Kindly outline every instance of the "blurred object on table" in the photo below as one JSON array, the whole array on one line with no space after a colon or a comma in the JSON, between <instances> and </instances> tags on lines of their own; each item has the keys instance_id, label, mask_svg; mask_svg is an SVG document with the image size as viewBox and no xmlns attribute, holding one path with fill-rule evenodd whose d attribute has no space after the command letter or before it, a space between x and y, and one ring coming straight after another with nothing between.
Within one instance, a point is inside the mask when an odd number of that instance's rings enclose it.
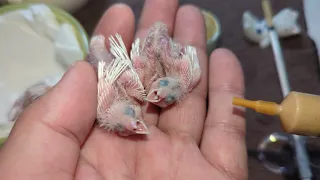
<instances>
[{"instance_id":1,"label":"blurred object on table","mask_svg":"<svg viewBox=\"0 0 320 180\"><path fill-rule=\"evenodd\" d=\"M71 13L73 13L77 11L89 2L87 1L91 1L89 0L3 0L1 1L6 2L12 4L30 3L44 3L50 5L56 6L67 11Z\"/></svg>"},{"instance_id":2,"label":"blurred object on table","mask_svg":"<svg viewBox=\"0 0 320 180\"><path fill-rule=\"evenodd\" d=\"M295 157L293 147L292 148L293 145L291 141L291 136L286 133L276 132L269 135L262 139L260 145L259 143L258 152L258 158L264 166L267 169L272 172L276 174L285 175L291 175L295 172L296 168L296 164L294 159Z\"/></svg>"},{"instance_id":3,"label":"blurred object on table","mask_svg":"<svg viewBox=\"0 0 320 180\"><path fill-rule=\"evenodd\" d=\"M204 17L206 29L207 50L207 53L210 55L213 50L217 47L221 34L221 26L219 20L216 15L215 15L209 11L204 9L202 9L202 13Z\"/></svg>"},{"instance_id":4,"label":"blurred object on table","mask_svg":"<svg viewBox=\"0 0 320 180\"><path fill-rule=\"evenodd\" d=\"M298 168L295 162L296 157L294 151L294 141L291 135L286 133L279 132L275 132L268 135L263 139L259 145L258 152L258 158L264 166L267 169L272 172L277 174L291 176L295 174L295 170ZM316 137L310 137L305 137L305 142L306 148L310 161L310 167L314 170L320 170L320 138Z\"/></svg>"},{"instance_id":5,"label":"blurred object on table","mask_svg":"<svg viewBox=\"0 0 320 180\"><path fill-rule=\"evenodd\" d=\"M307 31L309 36L314 42L315 43L318 55L319 57L320 49L320 25L319 21L320 13L319 9L320 7L320 1L318 0L304 0L303 3L305 18L306 23L307 27Z\"/></svg>"},{"instance_id":6,"label":"blurred object on table","mask_svg":"<svg viewBox=\"0 0 320 180\"><path fill-rule=\"evenodd\" d=\"M265 48L269 46L271 42L268 34L268 30L267 23L265 19L260 19L255 16L251 13L252 12L248 10L243 13L243 15L242 20L244 33L247 39L253 42L259 44L260 48ZM299 12L291 8L284 8L278 13L274 16L272 20L276 31L279 37L281 38L285 38L293 36L298 35L301 33L301 28L297 21L297 20L299 16Z\"/></svg>"}]
</instances>

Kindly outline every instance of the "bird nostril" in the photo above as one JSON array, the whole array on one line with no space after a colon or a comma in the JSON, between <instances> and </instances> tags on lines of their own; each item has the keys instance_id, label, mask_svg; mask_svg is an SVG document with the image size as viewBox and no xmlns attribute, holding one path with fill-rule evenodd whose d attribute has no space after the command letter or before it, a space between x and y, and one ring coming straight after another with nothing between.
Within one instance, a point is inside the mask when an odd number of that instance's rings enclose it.
<instances>
[{"instance_id":1,"label":"bird nostril","mask_svg":"<svg viewBox=\"0 0 320 180\"><path fill-rule=\"evenodd\" d=\"M137 120L136 125L133 129L133 131L138 131L141 123L138 121Z\"/></svg>"},{"instance_id":2,"label":"bird nostril","mask_svg":"<svg viewBox=\"0 0 320 180\"><path fill-rule=\"evenodd\" d=\"M157 100L159 98L158 93L159 92L155 90L153 93L154 95L154 99Z\"/></svg>"},{"instance_id":3,"label":"bird nostril","mask_svg":"<svg viewBox=\"0 0 320 180\"><path fill-rule=\"evenodd\" d=\"M157 100L159 99L159 95L158 91L154 91L154 99Z\"/></svg>"}]
</instances>

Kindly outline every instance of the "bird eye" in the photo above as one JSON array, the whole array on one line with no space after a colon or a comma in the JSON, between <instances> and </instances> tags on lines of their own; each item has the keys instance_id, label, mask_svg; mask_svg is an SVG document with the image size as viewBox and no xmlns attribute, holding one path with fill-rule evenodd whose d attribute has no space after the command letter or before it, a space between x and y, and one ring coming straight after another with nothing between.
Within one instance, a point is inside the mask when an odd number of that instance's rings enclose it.
<instances>
[{"instance_id":1,"label":"bird eye","mask_svg":"<svg viewBox=\"0 0 320 180\"><path fill-rule=\"evenodd\" d=\"M170 104L175 101L175 97L172 95L168 95L165 100L166 103L169 104Z\"/></svg>"},{"instance_id":2,"label":"bird eye","mask_svg":"<svg viewBox=\"0 0 320 180\"><path fill-rule=\"evenodd\" d=\"M160 80L159 83L160 86L168 86L169 82L168 80Z\"/></svg>"},{"instance_id":3,"label":"bird eye","mask_svg":"<svg viewBox=\"0 0 320 180\"><path fill-rule=\"evenodd\" d=\"M131 117L135 117L136 115L134 109L130 107L126 107L124 113L126 115L130 116Z\"/></svg>"},{"instance_id":4,"label":"bird eye","mask_svg":"<svg viewBox=\"0 0 320 180\"><path fill-rule=\"evenodd\" d=\"M262 32L262 30L260 29L256 29L256 33L259 34L263 33Z\"/></svg>"}]
</instances>

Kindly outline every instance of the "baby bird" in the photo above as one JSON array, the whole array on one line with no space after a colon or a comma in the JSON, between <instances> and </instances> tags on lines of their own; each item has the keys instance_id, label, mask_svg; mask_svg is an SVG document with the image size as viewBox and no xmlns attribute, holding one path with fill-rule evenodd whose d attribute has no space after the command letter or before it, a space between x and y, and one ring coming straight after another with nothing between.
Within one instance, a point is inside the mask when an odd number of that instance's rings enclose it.
<instances>
[{"instance_id":1,"label":"baby bird","mask_svg":"<svg viewBox=\"0 0 320 180\"><path fill-rule=\"evenodd\" d=\"M53 85L44 80L31 86L24 91L18 98L14 103L8 113L8 120L12 122L16 122L16 121L24 110L32 103L40 97L42 96L50 90L53 86Z\"/></svg>"},{"instance_id":2,"label":"baby bird","mask_svg":"<svg viewBox=\"0 0 320 180\"><path fill-rule=\"evenodd\" d=\"M170 105L181 102L186 95L193 90L193 89L199 82L201 78L201 71L195 47L188 45L184 46L173 41L169 36L167 26L161 22L156 22L151 28L148 35L140 48L140 40L136 39L132 46L131 56L134 66L138 73L145 87L147 95L146 100L162 108L168 107Z\"/></svg>"},{"instance_id":3,"label":"baby bird","mask_svg":"<svg viewBox=\"0 0 320 180\"><path fill-rule=\"evenodd\" d=\"M142 113L141 104L145 98L144 89L138 75L134 70L124 44L120 35L116 34L117 42L113 36L109 37L110 43L110 51L113 56L112 58L106 58L108 53L104 48L104 37L100 35L94 37L91 43L92 53L89 57L89 61L94 64L98 61L97 71L98 77L98 94L97 121L100 127L107 129L109 131L117 133L122 136L127 136L135 134L148 134L149 130L143 120ZM95 49L95 47L99 47L99 49Z\"/></svg>"}]
</instances>

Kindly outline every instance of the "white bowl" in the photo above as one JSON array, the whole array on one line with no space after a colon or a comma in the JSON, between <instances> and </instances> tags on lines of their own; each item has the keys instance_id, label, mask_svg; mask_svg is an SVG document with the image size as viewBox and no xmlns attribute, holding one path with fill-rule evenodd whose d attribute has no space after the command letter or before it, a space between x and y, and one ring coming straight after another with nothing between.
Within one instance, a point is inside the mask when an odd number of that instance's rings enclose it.
<instances>
[{"instance_id":1,"label":"white bowl","mask_svg":"<svg viewBox=\"0 0 320 180\"><path fill-rule=\"evenodd\" d=\"M21 3L43 3L53 5L65 10L72 13L78 10L84 6L90 0L7 0L8 3L16 4Z\"/></svg>"}]
</instances>

